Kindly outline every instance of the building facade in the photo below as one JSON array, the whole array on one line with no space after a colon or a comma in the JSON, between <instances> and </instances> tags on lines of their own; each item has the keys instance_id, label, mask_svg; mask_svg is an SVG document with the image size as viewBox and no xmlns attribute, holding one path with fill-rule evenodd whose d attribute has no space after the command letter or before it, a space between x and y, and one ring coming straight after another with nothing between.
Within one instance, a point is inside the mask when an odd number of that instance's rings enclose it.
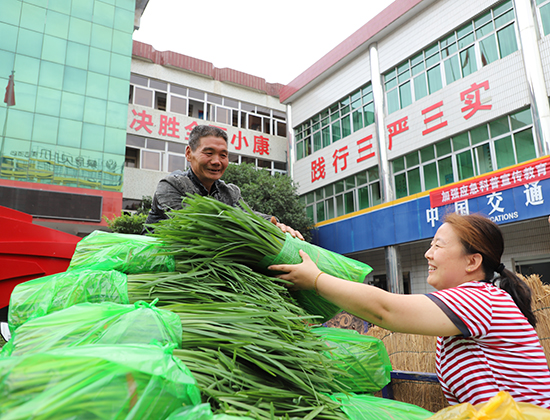
<instances>
[{"instance_id":1,"label":"building facade","mask_svg":"<svg viewBox=\"0 0 550 420\"><path fill-rule=\"evenodd\" d=\"M422 293L432 290L426 283L428 267L423 255L446 212L483 213L501 225L505 236L504 264L524 273L534 272L543 275L543 281L550 281L550 231L547 219L550 212L550 110L548 98L550 83L550 2L546 0L465 1L439 0L397 0L284 88L280 100L289 107L292 146L290 174L297 183L310 217L317 224L316 240L319 245L364 261L374 268L367 281L397 292Z\"/></svg>"},{"instance_id":2,"label":"building facade","mask_svg":"<svg viewBox=\"0 0 550 420\"><path fill-rule=\"evenodd\" d=\"M235 164L250 163L259 169L282 173L287 173L288 145L287 137L286 106L279 102L279 93L283 85L267 83L264 79L226 68L220 69L214 67L211 63L170 51L157 51L150 45L134 41L130 83L130 91L126 130L127 134L123 194L124 198L123 209L130 210L136 209L143 197L153 195L159 180L172 171L187 169L185 151L190 131L198 124L215 125L228 133L230 162Z\"/></svg>"},{"instance_id":3,"label":"building facade","mask_svg":"<svg viewBox=\"0 0 550 420\"><path fill-rule=\"evenodd\" d=\"M103 218L120 214L126 137L126 126L133 32L146 5L147 0L51 0L47 2L27 0L3 0L0 16L0 85L8 86L8 76L13 75L14 89L7 89L5 99L0 105L0 204L33 215L36 223L82 236L106 224Z\"/></svg>"}]
</instances>

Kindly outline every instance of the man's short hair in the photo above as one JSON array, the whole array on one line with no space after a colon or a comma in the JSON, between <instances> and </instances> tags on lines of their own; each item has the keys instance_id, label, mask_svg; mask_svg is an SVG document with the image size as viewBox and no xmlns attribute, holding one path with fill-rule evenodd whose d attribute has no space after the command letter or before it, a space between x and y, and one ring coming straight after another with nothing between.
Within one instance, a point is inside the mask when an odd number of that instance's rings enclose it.
<instances>
[{"instance_id":1,"label":"man's short hair","mask_svg":"<svg viewBox=\"0 0 550 420\"><path fill-rule=\"evenodd\" d=\"M224 139L227 145L228 141L228 137L226 132L218 127L206 125L196 125L192 130L189 136L189 146L193 152L196 150L200 143L200 139L203 137L212 136Z\"/></svg>"}]
</instances>

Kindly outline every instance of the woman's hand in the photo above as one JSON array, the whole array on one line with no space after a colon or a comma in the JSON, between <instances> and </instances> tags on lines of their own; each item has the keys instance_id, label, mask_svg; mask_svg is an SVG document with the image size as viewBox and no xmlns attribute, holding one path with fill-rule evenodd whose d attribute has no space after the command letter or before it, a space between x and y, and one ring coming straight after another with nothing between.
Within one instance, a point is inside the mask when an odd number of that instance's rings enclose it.
<instances>
[{"instance_id":1,"label":"woman's hand","mask_svg":"<svg viewBox=\"0 0 550 420\"><path fill-rule=\"evenodd\" d=\"M320 271L307 253L301 250L299 252L303 262L299 264L292 265L288 264L283 264L273 265L268 267L269 270L286 272L287 273L278 275L275 277L285 280L290 281L294 284L289 286L289 290L295 291L298 290L310 290L315 288L315 280Z\"/></svg>"}]
</instances>

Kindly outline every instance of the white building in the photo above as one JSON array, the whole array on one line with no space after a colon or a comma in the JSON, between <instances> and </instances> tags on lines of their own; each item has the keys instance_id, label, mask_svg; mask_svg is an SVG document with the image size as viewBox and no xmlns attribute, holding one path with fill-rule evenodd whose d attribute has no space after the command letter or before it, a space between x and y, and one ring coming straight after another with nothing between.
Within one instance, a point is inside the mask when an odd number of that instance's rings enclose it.
<instances>
[{"instance_id":1,"label":"white building","mask_svg":"<svg viewBox=\"0 0 550 420\"><path fill-rule=\"evenodd\" d=\"M287 106L291 136L290 173L298 184L309 214L319 227L315 240L322 246L366 262L375 268L367 280L395 291L421 293L432 291L426 283L428 267L423 255L446 211L482 212L503 226L506 246L503 264L528 274L529 270L543 275L543 280L550 281L550 230L547 219L550 212L550 110L548 98L550 82L550 0L464 0L397 0L281 90L280 100Z\"/></svg>"},{"instance_id":2,"label":"white building","mask_svg":"<svg viewBox=\"0 0 550 420\"><path fill-rule=\"evenodd\" d=\"M185 149L190 131L197 123L214 125L226 131L229 139L230 163L254 163L256 167L276 172L287 173L288 148L286 118L286 106L279 102L279 93L283 85L267 83L264 79L226 68L218 69L208 62L169 51L155 51L152 46L134 40L132 57L127 128L126 160L124 172L123 209L130 210L136 208L143 196L152 196L159 180L174 170L186 168Z\"/></svg>"}]
</instances>

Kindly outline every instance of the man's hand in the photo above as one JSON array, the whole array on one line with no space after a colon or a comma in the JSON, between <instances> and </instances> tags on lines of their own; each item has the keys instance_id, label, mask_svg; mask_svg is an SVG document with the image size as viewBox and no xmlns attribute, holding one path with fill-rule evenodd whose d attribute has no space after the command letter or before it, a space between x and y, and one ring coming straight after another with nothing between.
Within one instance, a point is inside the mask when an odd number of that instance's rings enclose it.
<instances>
[{"instance_id":1,"label":"man's hand","mask_svg":"<svg viewBox=\"0 0 550 420\"><path fill-rule=\"evenodd\" d=\"M273 215L271 218L271 222L275 225L284 233L288 232L291 236L296 237L301 240L305 240L304 239L302 235L298 230L294 230L294 229L282 223L277 222L277 220Z\"/></svg>"}]
</instances>

